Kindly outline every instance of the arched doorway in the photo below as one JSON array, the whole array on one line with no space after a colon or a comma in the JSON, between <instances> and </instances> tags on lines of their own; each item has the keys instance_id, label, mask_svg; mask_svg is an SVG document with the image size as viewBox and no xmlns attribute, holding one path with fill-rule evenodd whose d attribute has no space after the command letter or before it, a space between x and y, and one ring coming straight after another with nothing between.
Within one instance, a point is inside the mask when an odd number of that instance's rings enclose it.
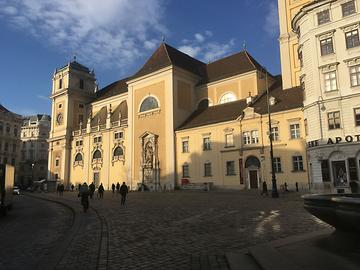
<instances>
[{"instance_id":1,"label":"arched doorway","mask_svg":"<svg viewBox=\"0 0 360 270\"><path fill-rule=\"evenodd\" d=\"M259 187L259 174L261 165L260 161L257 157L253 156L249 156L246 160L245 165L246 170L247 168L248 176L248 187L251 189L258 189Z\"/></svg>"}]
</instances>

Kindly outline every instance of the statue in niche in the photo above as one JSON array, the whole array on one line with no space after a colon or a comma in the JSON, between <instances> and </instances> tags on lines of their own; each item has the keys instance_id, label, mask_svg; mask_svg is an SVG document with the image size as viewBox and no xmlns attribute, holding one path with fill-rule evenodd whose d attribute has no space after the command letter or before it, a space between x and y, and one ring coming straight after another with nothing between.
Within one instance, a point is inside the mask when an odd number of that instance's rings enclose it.
<instances>
[{"instance_id":1,"label":"statue in niche","mask_svg":"<svg viewBox=\"0 0 360 270\"><path fill-rule=\"evenodd\" d=\"M149 166L149 165L152 166L153 157L153 153L154 154L152 145L150 142L146 144L145 151L145 164Z\"/></svg>"}]
</instances>

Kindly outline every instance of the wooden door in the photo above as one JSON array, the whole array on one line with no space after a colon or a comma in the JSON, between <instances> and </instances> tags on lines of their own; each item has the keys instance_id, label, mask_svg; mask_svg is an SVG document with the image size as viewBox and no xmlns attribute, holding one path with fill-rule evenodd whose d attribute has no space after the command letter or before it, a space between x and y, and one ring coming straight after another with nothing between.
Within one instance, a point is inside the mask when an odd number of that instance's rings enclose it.
<instances>
[{"instance_id":1,"label":"wooden door","mask_svg":"<svg viewBox=\"0 0 360 270\"><path fill-rule=\"evenodd\" d=\"M250 189L258 189L258 182L257 171L255 170L251 170L253 171L249 171L250 181Z\"/></svg>"}]
</instances>

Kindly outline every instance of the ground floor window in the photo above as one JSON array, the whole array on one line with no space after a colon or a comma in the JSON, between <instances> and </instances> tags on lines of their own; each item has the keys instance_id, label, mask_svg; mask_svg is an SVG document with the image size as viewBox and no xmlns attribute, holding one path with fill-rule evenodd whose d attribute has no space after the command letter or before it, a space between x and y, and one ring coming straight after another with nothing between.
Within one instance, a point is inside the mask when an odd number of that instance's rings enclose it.
<instances>
[{"instance_id":1,"label":"ground floor window","mask_svg":"<svg viewBox=\"0 0 360 270\"><path fill-rule=\"evenodd\" d=\"M185 178L189 177L189 166L188 164L184 164L182 167L182 177Z\"/></svg>"},{"instance_id":2,"label":"ground floor window","mask_svg":"<svg viewBox=\"0 0 360 270\"><path fill-rule=\"evenodd\" d=\"M226 175L235 175L235 162L233 161L227 161L226 164Z\"/></svg>"},{"instance_id":3,"label":"ground floor window","mask_svg":"<svg viewBox=\"0 0 360 270\"><path fill-rule=\"evenodd\" d=\"M348 159L349 175L350 181L357 181L358 179L357 171L356 160L355 158L350 158Z\"/></svg>"},{"instance_id":4,"label":"ground floor window","mask_svg":"<svg viewBox=\"0 0 360 270\"><path fill-rule=\"evenodd\" d=\"M211 163L209 162L207 163L205 163L204 166L204 176L207 177L212 176L211 171Z\"/></svg>"},{"instance_id":5,"label":"ground floor window","mask_svg":"<svg viewBox=\"0 0 360 270\"><path fill-rule=\"evenodd\" d=\"M329 161L327 160L322 160L321 163L322 178L323 182L329 182L331 181L330 176Z\"/></svg>"},{"instance_id":6,"label":"ground floor window","mask_svg":"<svg viewBox=\"0 0 360 270\"><path fill-rule=\"evenodd\" d=\"M301 156L294 156L292 157L293 163L293 171L302 171L304 170L303 163L303 157Z\"/></svg>"},{"instance_id":7,"label":"ground floor window","mask_svg":"<svg viewBox=\"0 0 360 270\"><path fill-rule=\"evenodd\" d=\"M334 179L334 182L335 186L342 186L347 184L347 173L345 160L340 160L342 161L332 161L332 167Z\"/></svg>"},{"instance_id":8,"label":"ground floor window","mask_svg":"<svg viewBox=\"0 0 360 270\"><path fill-rule=\"evenodd\" d=\"M281 161L280 157L274 157L274 161L273 159L274 165L274 171L277 173L282 172L281 165Z\"/></svg>"}]
</instances>

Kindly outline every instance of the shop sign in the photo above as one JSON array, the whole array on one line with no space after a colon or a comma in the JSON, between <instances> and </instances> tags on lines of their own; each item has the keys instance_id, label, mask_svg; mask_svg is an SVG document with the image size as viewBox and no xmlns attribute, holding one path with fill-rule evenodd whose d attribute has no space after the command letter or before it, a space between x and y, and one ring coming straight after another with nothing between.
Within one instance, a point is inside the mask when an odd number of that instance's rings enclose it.
<instances>
[{"instance_id":1,"label":"shop sign","mask_svg":"<svg viewBox=\"0 0 360 270\"><path fill-rule=\"evenodd\" d=\"M358 135L353 135L355 136L349 135L342 137L328 138L327 141L315 140L308 142L307 143L307 148L318 147L316 146L325 145L332 145L336 144L347 143L360 142L360 134Z\"/></svg>"}]
</instances>

